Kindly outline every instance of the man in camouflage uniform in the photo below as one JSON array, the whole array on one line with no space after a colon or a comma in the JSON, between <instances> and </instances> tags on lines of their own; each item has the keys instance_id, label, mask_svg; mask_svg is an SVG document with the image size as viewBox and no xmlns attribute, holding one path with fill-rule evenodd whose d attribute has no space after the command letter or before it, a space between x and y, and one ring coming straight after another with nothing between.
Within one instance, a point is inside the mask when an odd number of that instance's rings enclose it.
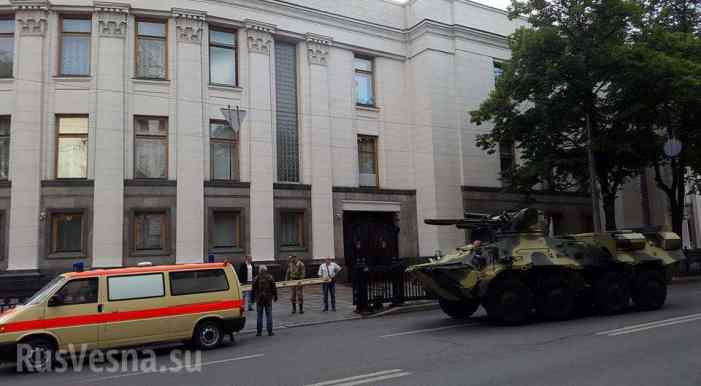
<instances>
[{"instance_id":1,"label":"man in camouflage uniform","mask_svg":"<svg viewBox=\"0 0 701 386\"><path fill-rule=\"evenodd\" d=\"M269 336L273 336L272 305L272 301L276 302L278 298L277 290L273 276L267 271L267 267L261 264L257 275L252 285L252 296L255 300L257 309L257 336L261 336L263 321L263 313L265 313L266 319L266 325Z\"/></svg>"},{"instance_id":2,"label":"man in camouflage uniform","mask_svg":"<svg viewBox=\"0 0 701 386\"><path fill-rule=\"evenodd\" d=\"M305 266L300 257L292 255L289 258L286 280L301 280L305 278ZM296 306L298 302L300 315L304 313L303 308L303 286L302 285L291 287L291 292L292 314L296 314Z\"/></svg>"}]
</instances>

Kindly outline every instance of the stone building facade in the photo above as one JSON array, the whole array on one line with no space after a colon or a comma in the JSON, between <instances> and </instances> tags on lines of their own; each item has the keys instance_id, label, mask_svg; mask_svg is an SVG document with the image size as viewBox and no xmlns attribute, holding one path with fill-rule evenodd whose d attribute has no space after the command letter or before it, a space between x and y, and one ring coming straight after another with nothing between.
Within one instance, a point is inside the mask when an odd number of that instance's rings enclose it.
<instances>
[{"instance_id":1,"label":"stone building facade","mask_svg":"<svg viewBox=\"0 0 701 386\"><path fill-rule=\"evenodd\" d=\"M162 0L125 0L120 3L82 0L0 0L0 168L5 177L0 182L0 270L68 270L75 261L90 267L133 265L144 260L159 263L198 262L210 254L217 259L238 259L249 253L258 261L274 261L295 253L309 259L332 256L349 265L358 257L424 256L465 243L465 233L453 228L424 225L423 218L460 218L464 210L508 209L530 202L562 218L563 229L583 228L589 213L588 198L568 195L527 197L503 193L499 173L511 152L490 155L475 147L475 137L489 128L471 125L468 113L491 92L499 62L510 59L506 37L524 21L508 19L505 12L465 0L412 0L402 4L383 0ZM238 132L225 121L221 109L238 107L245 112Z\"/></svg>"}]
</instances>

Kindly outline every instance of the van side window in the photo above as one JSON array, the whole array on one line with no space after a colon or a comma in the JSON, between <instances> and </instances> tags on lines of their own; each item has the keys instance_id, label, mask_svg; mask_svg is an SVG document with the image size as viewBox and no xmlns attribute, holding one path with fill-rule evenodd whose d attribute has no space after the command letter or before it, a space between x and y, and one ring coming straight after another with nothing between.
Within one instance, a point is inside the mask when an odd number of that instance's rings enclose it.
<instances>
[{"instance_id":1,"label":"van side window","mask_svg":"<svg viewBox=\"0 0 701 386\"><path fill-rule=\"evenodd\" d=\"M225 291L229 290L229 284L224 270L220 269L214 270L204 270L192 271L170 272L171 292L173 296L212 292Z\"/></svg>"},{"instance_id":2,"label":"van side window","mask_svg":"<svg viewBox=\"0 0 701 386\"><path fill-rule=\"evenodd\" d=\"M98 299L98 278L89 278L85 279L72 280L67 283L54 295L58 300L57 306L97 303Z\"/></svg>"},{"instance_id":3,"label":"van side window","mask_svg":"<svg viewBox=\"0 0 701 386\"><path fill-rule=\"evenodd\" d=\"M117 276L108 278L108 297L110 301L115 301L135 299L141 299L165 296L164 280L162 272L155 274L134 275L126 276Z\"/></svg>"}]
</instances>

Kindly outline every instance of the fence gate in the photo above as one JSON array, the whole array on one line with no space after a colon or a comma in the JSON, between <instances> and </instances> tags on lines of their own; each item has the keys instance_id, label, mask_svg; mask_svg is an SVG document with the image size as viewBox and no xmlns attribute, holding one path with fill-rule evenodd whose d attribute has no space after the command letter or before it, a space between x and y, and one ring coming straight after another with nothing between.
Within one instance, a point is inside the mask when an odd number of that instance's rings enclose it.
<instances>
[{"instance_id":1,"label":"fence gate","mask_svg":"<svg viewBox=\"0 0 701 386\"><path fill-rule=\"evenodd\" d=\"M365 265L356 265L353 270L352 278L353 292L353 303L357 308L359 312L370 312L374 309L381 308L384 303L390 303L394 305L399 305L407 301L427 299L433 299L431 295L426 292L419 282L405 272L407 267L399 262L391 265L379 265L375 266Z\"/></svg>"}]
</instances>

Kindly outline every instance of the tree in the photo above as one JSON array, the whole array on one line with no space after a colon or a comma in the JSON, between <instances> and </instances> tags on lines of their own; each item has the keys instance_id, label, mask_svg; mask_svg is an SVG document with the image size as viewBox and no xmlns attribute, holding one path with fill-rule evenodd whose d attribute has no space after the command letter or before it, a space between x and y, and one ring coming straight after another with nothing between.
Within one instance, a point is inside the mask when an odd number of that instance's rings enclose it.
<instances>
[{"instance_id":1,"label":"tree","mask_svg":"<svg viewBox=\"0 0 701 386\"><path fill-rule=\"evenodd\" d=\"M521 153L523 162L506 173L516 190L530 190L537 186L555 190L587 189L587 141L591 140L594 157L594 173L601 191L606 229L616 229L615 203L619 189L628 180L639 173L646 160L642 147L649 146L649 131L641 131L629 122L630 116L619 111L619 100L610 96L618 94L613 82L621 68L621 55L626 49L626 42L636 21L640 16L639 7L630 0L529 0L522 2L513 0L510 12L512 18L521 15L527 15L529 26L518 29L510 38L511 60L505 64L503 76L497 81L495 89L476 111L471 112L471 120L478 125L491 121L494 129L477 139L477 145L493 154L501 141L514 141Z\"/></svg>"},{"instance_id":2,"label":"tree","mask_svg":"<svg viewBox=\"0 0 701 386\"><path fill-rule=\"evenodd\" d=\"M619 93L613 97L621 109L626 108L633 117L638 131L645 131L652 139L646 151L656 184L667 196L672 227L675 232L681 235L686 195L701 192L701 3L696 0L638 0L644 13L632 35L631 43L623 56L623 70L613 82ZM684 145L679 156L668 158L663 151L663 145L671 137L677 138Z\"/></svg>"}]
</instances>

